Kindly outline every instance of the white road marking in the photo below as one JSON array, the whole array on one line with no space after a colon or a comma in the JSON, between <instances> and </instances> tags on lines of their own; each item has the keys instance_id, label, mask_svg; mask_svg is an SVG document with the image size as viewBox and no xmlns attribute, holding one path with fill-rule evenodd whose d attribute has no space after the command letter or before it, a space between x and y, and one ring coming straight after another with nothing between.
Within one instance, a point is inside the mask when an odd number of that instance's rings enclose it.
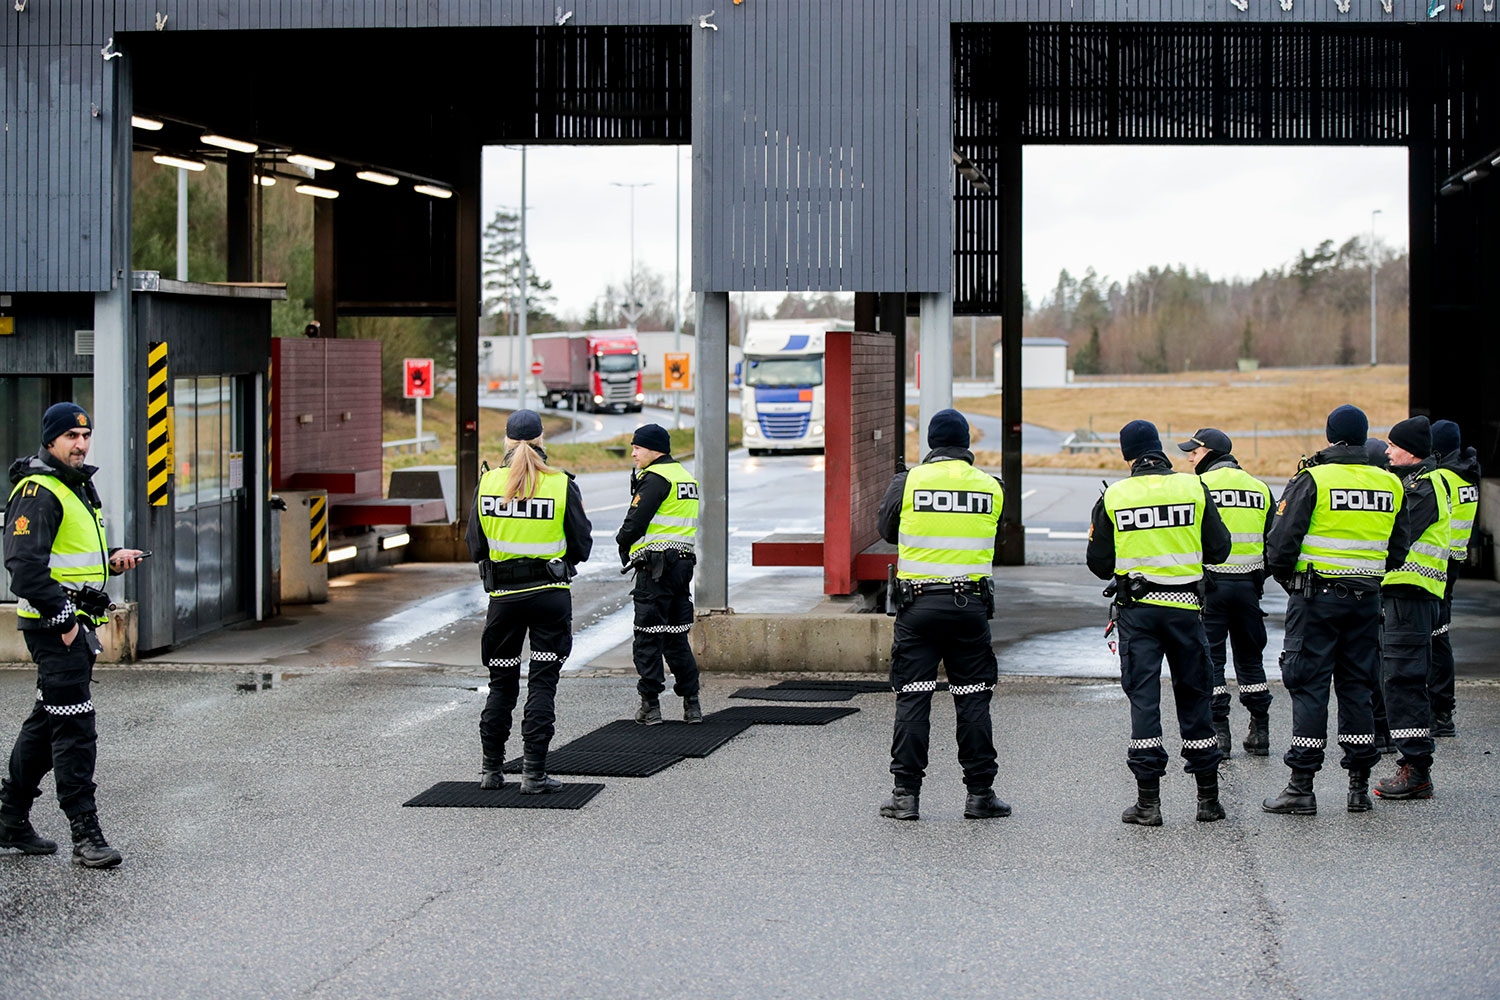
<instances>
[{"instance_id":1,"label":"white road marking","mask_svg":"<svg viewBox=\"0 0 1500 1000\"><path fill-rule=\"evenodd\" d=\"M1037 489L1033 488L1022 493L1019 499L1023 501L1038 493Z\"/></svg>"}]
</instances>

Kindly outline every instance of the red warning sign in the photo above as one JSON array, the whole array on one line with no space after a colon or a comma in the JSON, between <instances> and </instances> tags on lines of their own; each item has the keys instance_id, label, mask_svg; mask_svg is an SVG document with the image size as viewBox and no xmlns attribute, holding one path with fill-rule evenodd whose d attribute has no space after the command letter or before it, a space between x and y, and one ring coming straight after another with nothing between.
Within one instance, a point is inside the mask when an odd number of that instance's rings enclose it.
<instances>
[{"instance_id":1,"label":"red warning sign","mask_svg":"<svg viewBox=\"0 0 1500 1000\"><path fill-rule=\"evenodd\" d=\"M434 394L434 361L430 358L405 358L405 367L404 398L432 398Z\"/></svg>"}]
</instances>

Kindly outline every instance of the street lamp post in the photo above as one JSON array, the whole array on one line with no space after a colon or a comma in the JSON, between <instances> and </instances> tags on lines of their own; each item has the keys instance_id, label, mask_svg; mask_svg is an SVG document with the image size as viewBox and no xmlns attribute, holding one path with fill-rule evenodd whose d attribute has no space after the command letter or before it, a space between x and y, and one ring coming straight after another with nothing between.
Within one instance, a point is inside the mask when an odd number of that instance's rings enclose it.
<instances>
[{"instance_id":1,"label":"street lamp post","mask_svg":"<svg viewBox=\"0 0 1500 1000\"><path fill-rule=\"evenodd\" d=\"M1377 327L1376 304L1376 260L1375 237L1375 216L1382 214L1382 210L1376 209L1371 212L1371 237L1369 249L1370 265L1370 366L1374 367L1377 363Z\"/></svg>"},{"instance_id":2,"label":"street lamp post","mask_svg":"<svg viewBox=\"0 0 1500 1000\"><path fill-rule=\"evenodd\" d=\"M654 182L609 182L614 186L630 189L630 265L628 293L630 301L624 314L631 330L635 331L641 312L637 296L636 286L634 209L636 188L652 186Z\"/></svg>"},{"instance_id":3,"label":"street lamp post","mask_svg":"<svg viewBox=\"0 0 1500 1000\"><path fill-rule=\"evenodd\" d=\"M674 320L674 352L681 352L682 338L680 280L681 206L681 149L673 147L676 172L675 198L674 288L673 314ZM673 394L673 411L674 429L680 430L682 426L681 413L681 392L676 390ZM665 374L666 368L665 364L662 370Z\"/></svg>"},{"instance_id":4,"label":"street lamp post","mask_svg":"<svg viewBox=\"0 0 1500 1000\"><path fill-rule=\"evenodd\" d=\"M521 194L519 229L520 244L518 333L520 350L520 366L518 372L518 409L525 409L527 400L527 380L529 376L530 360L529 344L527 338L528 301L527 288L528 275L527 260L526 148L523 144L521 148Z\"/></svg>"}]
</instances>

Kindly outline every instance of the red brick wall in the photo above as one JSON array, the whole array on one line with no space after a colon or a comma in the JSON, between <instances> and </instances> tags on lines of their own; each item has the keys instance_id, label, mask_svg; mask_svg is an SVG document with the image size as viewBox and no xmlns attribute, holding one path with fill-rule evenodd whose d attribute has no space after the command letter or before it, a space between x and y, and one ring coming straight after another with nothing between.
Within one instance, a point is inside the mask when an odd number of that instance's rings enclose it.
<instances>
[{"instance_id":1,"label":"red brick wall","mask_svg":"<svg viewBox=\"0 0 1500 1000\"><path fill-rule=\"evenodd\" d=\"M894 459L901 442L894 426L894 339L886 334L829 332L825 341L825 594L846 594L855 590L854 559L863 550L879 540L876 522L879 505L895 469Z\"/></svg>"},{"instance_id":2,"label":"red brick wall","mask_svg":"<svg viewBox=\"0 0 1500 1000\"><path fill-rule=\"evenodd\" d=\"M381 376L381 345L379 341L277 338L272 341L275 420L273 431L273 482L276 489L286 488L289 478L299 473L357 471L364 486L353 498L381 498L382 438Z\"/></svg>"}]
</instances>

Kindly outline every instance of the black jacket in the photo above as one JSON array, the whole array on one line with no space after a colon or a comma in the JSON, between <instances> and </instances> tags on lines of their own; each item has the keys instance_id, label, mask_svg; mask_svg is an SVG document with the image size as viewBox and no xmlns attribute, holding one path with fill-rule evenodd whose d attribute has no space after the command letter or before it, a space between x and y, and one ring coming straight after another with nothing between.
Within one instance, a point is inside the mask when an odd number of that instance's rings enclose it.
<instances>
[{"instance_id":1,"label":"black jacket","mask_svg":"<svg viewBox=\"0 0 1500 1000\"><path fill-rule=\"evenodd\" d=\"M1108 580L1114 576L1115 562L1114 526L1106 512L1102 493L1093 510L1086 559L1088 567L1098 578ZM1205 499L1204 515L1200 530L1204 564L1223 563L1230 555L1232 543L1231 537L1206 487L1203 487ZM1142 456L1131 465L1131 476L1170 475L1174 470L1164 454L1157 452Z\"/></svg>"},{"instance_id":2,"label":"black jacket","mask_svg":"<svg viewBox=\"0 0 1500 1000\"><path fill-rule=\"evenodd\" d=\"M1439 502L1451 506L1445 483L1418 478L1437 468L1437 458L1430 457L1415 465L1407 466L1393 466L1390 471L1401 479L1404 490L1403 511L1408 517L1408 545L1421 537L1441 516ZM1382 585L1381 594L1392 597L1414 599L1430 599L1434 596L1424 588L1411 584ZM1388 568L1393 568L1400 563L1391 564L1388 560ZM1402 562L1407 553L1403 552Z\"/></svg>"},{"instance_id":3,"label":"black jacket","mask_svg":"<svg viewBox=\"0 0 1500 1000\"><path fill-rule=\"evenodd\" d=\"M903 469L894 476L885 493L878 512L877 523L879 533L882 539L891 544L898 544L900 531L900 516L908 470ZM967 449L956 447L941 447L933 450L927 455L922 464L956 460L974 464L974 454ZM997 552L1000 546L1002 531L998 520L994 546Z\"/></svg>"},{"instance_id":4,"label":"black jacket","mask_svg":"<svg viewBox=\"0 0 1500 1000\"><path fill-rule=\"evenodd\" d=\"M11 588L17 597L26 599L41 614L41 619L17 618L22 630L43 630L65 633L73 627L77 610L66 589L51 576L49 565L53 543L64 516L62 505L49 490L38 488L21 490L9 503L5 513L4 552L5 565L11 576ZM91 479L98 469L88 464L76 469L56 459L42 449L37 455L16 460L10 467L10 484L12 489L24 478L35 475L51 476L72 490L90 509L98 510L102 505Z\"/></svg>"},{"instance_id":5,"label":"black jacket","mask_svg":"<svg viewBox=\"0 0 1500 1000\"><path fill-rule=\"evenodd\" d=\"M1279 501L1273 526L1267 541L1265 554L1268 574L1286 585L1290 583L1301 549L1302 541L1308 531L1317 496L1317 486L1311 475L1302 470L1288 483ZM1404 562L1409 546L1409 527L1410 511L1406 502L1396 516L1389 542L1387 570ZM1334 444L1313 456L1312 464L1336 464L1369 465L1369 456L1364 445ZM1347 585L1360 589L1375 589L1380 582L1371 578L1350 578Z\"/></svg>"},{"instance_id":6,"label":"black jacket","mask_svg":"<svg viewBox=\"0 0 1500 1000\"><path fill-rule=\"evenodd\" d=\"M592 550L592 526L586 514L580 491L571 473L564 473L568 476L567 499L564 516L565 549L564 560L572 567L587 560ZM466 531L466 542L471 558L476 564L489 559L489 546L480 523L479 512L479 490L477 486ZM545 462L546 458L545 450L537 449Z\"/></svg>"},{"instance_id":7,"label":"black jacket","mask_svg":"<svg viewBox=\"0 0 1500 1000\"><path fill-rule=\"evenodd\" d=\"M647 475L646 471L659 464L669 464L677 461L668 454L660 457L641 470L632 470L630 486L632 499L616 539L622 566L628 564L630 547L644 537L651 521L672 490L670 482L660 474Z\"/></svg>"},{"instance_id":8,"label":"black jacket","mask_svg":"<svg viewBox=\"0 0 1500 1000\"><path fill-rule=\"evenodd\" d=\"M1437 461L1437 467L1454 471L1470 485L1477 485L1481 477L1481 470L1477 458L1477 452L1472 446L1461 451L1454 451L1439 457Z\"/></svg>"},{"instance_id":9,"label":"black jacket","mask_svg":"<svg viewBox=\"0 0 1500 1000\"><path fill-rule=\"evenodd\" d=\"M1195 467L1195 473L1201 477L1205 473L1222 468L1243 469L1232 454L1211 452ZM1263 542L1269 537L1275 516L1275 505L1272 501L1267 506L1265 513L1263 529Z\"/></svg>"}]
</instances>

